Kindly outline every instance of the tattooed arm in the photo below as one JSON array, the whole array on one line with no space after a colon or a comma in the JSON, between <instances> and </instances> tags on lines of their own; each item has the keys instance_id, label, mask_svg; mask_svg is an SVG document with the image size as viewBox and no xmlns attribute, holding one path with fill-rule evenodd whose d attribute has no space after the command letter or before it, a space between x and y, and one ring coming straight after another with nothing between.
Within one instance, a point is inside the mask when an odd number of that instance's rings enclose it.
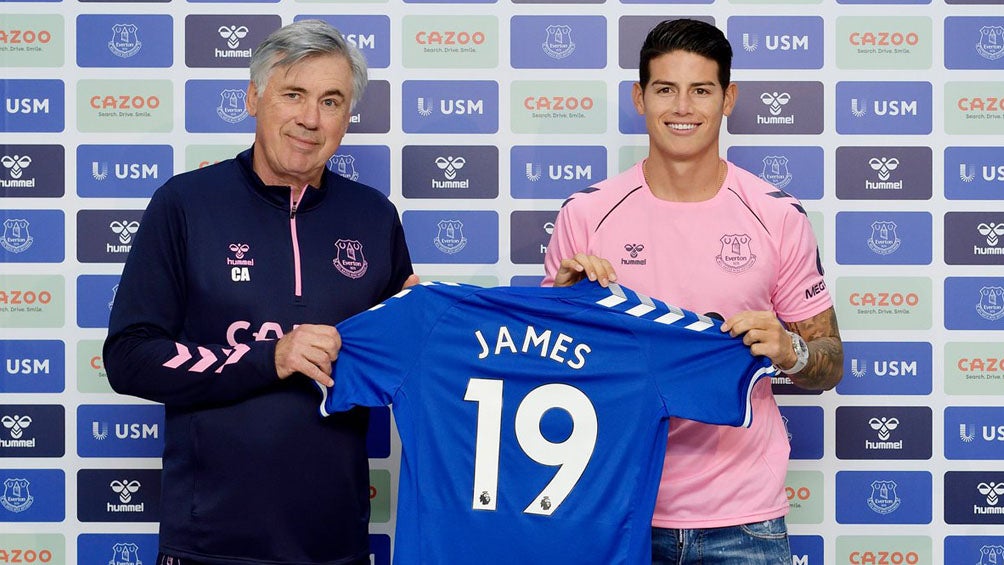
<instances>
[{"instance_id":1,"label":"tattooed arm","mask_svg":"<svg viewBox=\"0 0 1004 565\"><path fill-rule=\"evenodd\" d=\"M829 390L836 386L842 378L843 368L843 350L834 308L831 307L822 313L805 320L788 324L788 329L802 336L808 344L809 352L809 361L805 368L797 373L789 376L795 385L805 389L816 390Z\"/></svg>"},{"instance_id":2,"label":"tattooed arm","mask_svg":"<svg viewBox=\"0 0 1004 565\"><path fill-rule=\"evenodd\" d=\"M843 369L843 350L834 309L830 308L815 316L798 322L788 323L788 330L798 334L807 342L809 354L808 363L798 373L787 375L797 387L813 390L830 390L841 380ZM797 355L785 328L772 311L745 311L731 317L722 324L721 330L735 336L741 335L753 354L767 356L778 368L792 368L796 365Z\"/></svg>"}]
</instances>

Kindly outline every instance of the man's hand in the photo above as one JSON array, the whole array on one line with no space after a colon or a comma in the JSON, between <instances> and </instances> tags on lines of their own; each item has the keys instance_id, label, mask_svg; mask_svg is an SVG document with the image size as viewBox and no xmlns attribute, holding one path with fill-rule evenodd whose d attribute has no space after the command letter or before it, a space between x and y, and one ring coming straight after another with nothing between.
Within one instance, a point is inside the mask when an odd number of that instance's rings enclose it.
<instances>
[{"instance_id":1,"label":"man's hand","mask_svg":"<svg viewBox=\"0 0 1004 565\"><path fill-rule=\"evenodd\" d=\"M416 285L421 281L418 275L413 273L413 274L409 275L402 287L402 291Z\"/></svg>"},{"instance_id":2,"label":"man's hand","mask_svg":"<svg viewBox=\"0 0 1004 565\"><path fill-rule=\"evenodd\" d=\"M794 366L797 360L797 356L791 345L791 340L784 327L772 311L744 311L729 318L721 325L721 330L728 333L733 337L742 335L744 343L749 346L753 355L762 355L768 357L774 365L780 368L790 368Z\"/></svg>"},{"instance_id":3,"label":"man's hand","mask_svg":"<svg viewBox=\"0 0 1004 565\"><path fill-rule=\"evenodd\" d=\"M580 253L571 258L562 260L558 271L555 275L554 282L555 287L571 286L586 277L591 281L598 281L601 286L607 287L610 282L615 282L617 278L612 265L605 259Z\"/></svg>"},{"instance_id":4,"label":"man's hand","mask_svg":"<svg viewBox=\"0 0 1004 565\"><path fill-rule=\"evenodd\" d=\"M337 359L341 344L341 338L336 328L328 325L302 324L286 334L276 343L275 354L275 364L279 379L285 379L295 373L301 373L324 386L331 386L335 383L331 377L333 360Z\"/></svg>"},{"instance_id":5,"label":"man's hand","mask_svg":"<svg viewBox=\"0 0 1004 565\"><path fill-rule=\"evenodd\" d=\"M834 308L830 308L806 320L788 323L789 330L800 335L807 343L809 350L809 362L800 372L788 376L795 385L808 390L830 390L840 382L843 372L843 350ZM768 356L777 368L790 368L794 366L797 358L784 327L772 312L762 311L746 311L732 316L722 324L721 329L733 336L743 335L743 342L750 346L752 354Z\"/></svg>"}]
</instances>

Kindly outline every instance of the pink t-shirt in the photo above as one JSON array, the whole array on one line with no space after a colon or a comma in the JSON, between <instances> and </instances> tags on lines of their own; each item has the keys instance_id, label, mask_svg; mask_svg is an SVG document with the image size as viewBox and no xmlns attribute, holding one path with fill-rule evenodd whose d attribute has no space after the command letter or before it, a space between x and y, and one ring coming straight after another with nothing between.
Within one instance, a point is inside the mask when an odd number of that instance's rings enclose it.
<instances>
[{"instance_id":1,"label":"pink t-shirt","mask_svg":"<svg viewBox=\"0 0 1004 565\"><path fill-rule=\"evenodd\" d=\"M552 285L561 260L582 252L610 260L620 282L637 291L699 313L716 312L725 318L745 310L771 310L784 321L803 321L833 306L818 263L817 243L808 220L798 200L730 162L723 188L712 199L700 202L674 202L657 199L648 188L639 163L628 170L571 196L560 210L545 258L545 286ZM653 525L664 528L709 528L750 523L784 516L789 506L783 489L790 445L767 379L759 381L753 392L753 425L749 429L710 425L672 418L667 450ZM709 360L709 378L713 377L713 360Z\"/></svg>"}]
</instances>

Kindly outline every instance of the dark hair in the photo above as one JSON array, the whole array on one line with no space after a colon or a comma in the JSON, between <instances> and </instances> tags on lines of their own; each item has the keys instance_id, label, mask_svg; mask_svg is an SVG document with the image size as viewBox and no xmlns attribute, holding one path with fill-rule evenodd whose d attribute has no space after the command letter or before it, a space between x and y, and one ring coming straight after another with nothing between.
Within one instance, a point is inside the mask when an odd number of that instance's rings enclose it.
<instances>
[{"instance_id":1,"label":"dark hair","mask_svg":"<svg viewBox=\"0 0 1004 565\"><path fill-rule=\"evenodd\" d=\"M639 81L643 89L650 79L650 61L658 56L675 51L683 51L696 54L715 61L718 65L718 78L723 89L729 85L733 51L728 39L717 27L699 20L688 19L663 20L648 33L640 52Z\"/></svg>"}]
</instances>

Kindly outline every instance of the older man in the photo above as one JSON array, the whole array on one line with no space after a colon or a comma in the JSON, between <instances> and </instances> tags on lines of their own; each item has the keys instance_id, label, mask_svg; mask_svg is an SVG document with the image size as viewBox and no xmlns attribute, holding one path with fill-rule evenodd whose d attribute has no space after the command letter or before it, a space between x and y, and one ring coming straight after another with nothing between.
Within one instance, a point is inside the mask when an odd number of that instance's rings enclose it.
<instances>
[{"instance_id":1,"label":"older man","mask_svg":"<svg viewBox=\"0 0 1004 565\"><path fill-rule=\"evenodd\" d=\"M335 28L317 20L297 22L277 30L258 47L251 61L246 107L257 120L254 145L231 160L170 178L152 197L124 270L112 313L103 357L114 390L165 404L166 420L159 563L168 564L368 564L369 480L365 438L369 413L357 409L328 419L312 418L318 400L314 381L330 386L331 365L342 343L333 325L380 302L415 280L397 210L380 192L332 173L325 167L348 129L352 108L367 84L365 59Z\"/></svg>"}]
</instances>

